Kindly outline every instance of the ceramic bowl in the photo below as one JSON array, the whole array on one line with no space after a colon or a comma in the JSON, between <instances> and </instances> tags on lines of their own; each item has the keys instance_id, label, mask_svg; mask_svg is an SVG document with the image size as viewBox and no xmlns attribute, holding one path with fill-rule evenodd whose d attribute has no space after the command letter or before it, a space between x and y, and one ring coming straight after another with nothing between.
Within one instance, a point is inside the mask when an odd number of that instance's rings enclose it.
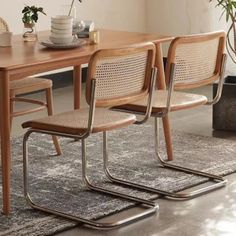
<instances>
[{"instance_id":1,"label":"ceramic bowl","mask_svg":"<svg viewBox=\"0 0 236 236\"><path fill-rule=\"evenodd\" d=\"M55 34L62 34L60 35L71 34L72 36L72 29L71 28L67 29L59 29L51 28L51 32Z\"/></svg>"},{"instance_id":2,"label":"ceramic bowl","mask_svg":"<svg viewBox=\"0 0 236 236\"><path fill-rule=\"evenodd\" d=\"M57 24L71 24L72 26L73 21L73 17L71 16L61 15L56 16L51 18L51 23L54 24L54 23Z\"/></svg>"},{"instance_id":3,"label":"ceramic bowl","mask_svg":"<svg viewBox=\"0 0 236 236\"><path fill-rule=\"evenodd\" d=\"M52 43L57 44L70 44L73 40L73 36L72 35L68 37L65 37L57 38L50 36L49 38Z\"/></svg>"},{"instance_id":4,"label":"ceramic bowl","mask_svg":"<svg viewBox=\"0 0 236 236\"><path fill-rule=\"evenodd\" d=\"M72 29L72 24L68 23L70 24L64 24L56 23L52 23L51 26L52 29L63 30L67 30L68 28L68 30Z\"/></svg>"}]
</instances>

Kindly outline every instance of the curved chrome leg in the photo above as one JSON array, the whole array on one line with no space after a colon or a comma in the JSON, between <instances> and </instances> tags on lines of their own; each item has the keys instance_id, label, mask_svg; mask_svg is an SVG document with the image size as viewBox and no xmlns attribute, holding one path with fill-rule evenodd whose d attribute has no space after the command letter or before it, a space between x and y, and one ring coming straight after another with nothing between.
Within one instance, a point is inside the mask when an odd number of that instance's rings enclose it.
<instances>
[{"instance_id":1,"label":"curved chrome leg","mask_svg":"<svg viewBox=\"0 0 236 236\"><path fill-rule=\"evenodd\" d=\"M192 198L197 196L208 192L221 187L225 186L227 182L228 181L221 176L216 175L205 172L200 171L184 167L172 164L171 164L167 161L164 160L159 153L158 126L158 122L157 117L154 117L154 121L155 137L155 152L158 159L164 167L165 167L179 171L203 177L209 178L208 182L209 181L211 181L216 182L212 184L212 185L200 188L201 189L194 190L190 192L182 193L175 193L174 199L175 198L181 198L183 197L187 199ZM165 195L167 196L171 197L173 196Z\"/></svg>"},{"instance_id":2,"label":"curved chrome leg","mask_svg":"<svg viewBox=\"0 0 236 236\"><path fill-rule=\"evenodd\" d=\"M82 142L82 163L83 161L82 167L82 171L83 179L88 188L92 189L93 190L108 194L113 195L118 197L123 198L130 201L133 201L139 204L144 204L150 207L158 207L158 204L153 201L151 201L132 196L114 191L110 190L100 187L93 185L88 178L87 174L86 173L87 166L86 149L86 140L83 139Z\"/></svg>"},{"instance_id":3,"label":"curved chrome leg","mask_svg":"<svg viewBox=\"0 0 236 236\"><path fill-rule=\"evenodd\" d=\"M25 133L23 144L23 155L24 189L24 195L27 201L31 207L45 212L50 213L57 215L79 222L83 223L93 228L105 229L109 229L121 226L136 221L152 214L156 212L159 207L158 205L151 201L141 199L129 196L124 194L120 194L112 191L93 186L88 180L86 174L86 157L85 148L85 144L84 139L82 140L83 164L82 170L84 179L87 185L92 189L100 192L107 193L111 195L114 195L127 200L134 201L137 203L142 204L146 209L141 212L123 219L113 222L99 222L95 220L91 220L87 219L77 216L65 213L65 212L58 211L54 209L42 206L33 202L30 195L28 188L29 184L28 179L29 178L28 173L28 139L31 133L35 132L34 130L30 130ZM41 131L36 131L39 133Z\"/></svg>"},{"instance_id":4,"label":"curved chrome leg","mask_svg":"<svg viewBox=\"0 0 236 236\"><path fill-rule=\"evenodd\" d=\"M125 185L131 187L146 191L147 191L158 194L163 195L169 194L168 193L168 192L160 190L146 186L135 183L125 180L115 177L112 175L108 167L108 161L107 144L107 137L106 132L103 132L103 151L104 167L104 171L109 180L110 180L113 182Z\"/></svg>"},{"instance_id":5,"label":"curved chrome leg","mask_svg":"<svg viewBox=\"0 0 236 236\"><path fill-rule=\"evenodd\" d=\"M151 192L159 194L169 199L178 200L187 200L198 196L211 191L218 188L225 186L227 182L227 180L220 176L215 175L183 167L171 164L170 164L162 159L158 151L159 146L158 131L158 121L156 117L154 118L155 140L155 149L156 155L158 159L161 163L163 167L165 167L179 171L185 172L187 173L196 175L209 178L209 181L213 181L214 183L212 185L206 186L196 190L194 190L190 192L183 192L177 193L173 192L169 192L154 188L142 185L118 178L113 176L110 171L108 167L107 141L106 133L104 131L103 136L103 150L104 166L104 170L106 174L106 175L111 181L142 190Z\"/></svg>"}]
</instances>

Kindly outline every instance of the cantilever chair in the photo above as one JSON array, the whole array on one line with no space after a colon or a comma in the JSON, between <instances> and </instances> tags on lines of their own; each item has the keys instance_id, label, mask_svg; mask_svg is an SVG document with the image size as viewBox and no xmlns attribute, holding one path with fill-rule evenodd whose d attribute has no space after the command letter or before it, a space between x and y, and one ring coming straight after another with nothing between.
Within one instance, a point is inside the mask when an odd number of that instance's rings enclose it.
<instances>
[{"instance_id":1,"label":"cantilever chair","mask_svg":"<svg viewBox=\"0 0 236 236\"><path fill-rule=\"evenodd\" d=\"M226 55L224 54L225 42L225 32L214 32L205 34L179 37L175 38L172 42L169 49L166 68L166 78L167 84L171 89L174 80L174 91L170 93L164 90L156 90L154 93L152 111L151 117L152 115L154 118L154 127L155 133L154 137L155 143L155 152L158 159L164 167L208 178L209 182L212 182L210 186L202 187L192 191L186 191L178 193L164 191L162 190L140 185L117 178L112 175L107 166L105 167L107 175L111 181L124 184L144 190L160 194L171 199L186 200L197 196L226 185L226 181L223 177L200 171L190 169L185 167L174 165L163 159L159 153L158 147L159 143L158 136L158 118L165 116L170 111L177 111L196 107L202 105L211 105L216 103L220 98L223 84ZM202 95L176 91L183 89L191 89L207 85L217 81L218 79L218 88L217 93L213 100L209 100L206 96ZM144 114L146 107L146 99L141 99L141 100L133 103L115 107L115 109L133 113ZM170 104L165 102L167 98L171 100Z\"/></svg>"},{"instance_id":2,"label":"cantilever chair","mask_svg":"<svg viewBox=\"0 0 236 236\"><path fill-rule=\"evenodd\" d=\"M52 115L53 113L52 89L52 81L48 79L42 78L38 78L29 77L18 80L12 81L10 83L10 116L11 120L10 121L11 127L13 118L14 117L20 116L39 111L43 109L47 109L48 115ZM38 100L26 98L21 96L20 97L17 95L22 95L28 93L40 91L44 90L46 94L46 102ZM26 109L18 111L14 111L14 106L15 102L21 102L28 103L36 105L36 107ZM57 154L59 155L61 154L61 150L57 137L53 136L53 141ZM0 20L0 30L6 31L10 31L7 23L1 17Z\"/></svg>"},{"instance_id":3,"label":"cantilever chair","mask_svg":"<svg viewBox=\"0 0 236 236\"><path fill-rule=\"evenodd\" d=\"M147 44L135 45L131 47L118 49L105 49L95 52L90 59L88 70L88 77L86 83L86 100L90 107L67 112L36 120L25 122L23 128L31 128L25 133L23 144L24 182L25 196L30 205L34 208L47 212L62 216L76 221L85 223L87 225L98 228L110 228L122 225L152 214L158 209L158 204L152 201L146 200L110 190L94 185L89 179L87 175L86 142L86 138L94 133L103 132L104 160L107 152L106 131L128 126L136 122L142 123L150 116L151 108L152 92L156 75L156 69L154 68L155 46L151 43L145 43ZM107 222L103 223L58 211L51 208L47 208L33 202L28 189L29 185L28 177L28 139L31 133L43 133L82 140L82 178L87 187L92 190L118 197L141 204L145 207L142 212L130 217L114 222ZM110 110L109 107L132 102L142 98L148 96L147 108L143 120L137 121L135 115Z\"/></svg>"}]
</instances>

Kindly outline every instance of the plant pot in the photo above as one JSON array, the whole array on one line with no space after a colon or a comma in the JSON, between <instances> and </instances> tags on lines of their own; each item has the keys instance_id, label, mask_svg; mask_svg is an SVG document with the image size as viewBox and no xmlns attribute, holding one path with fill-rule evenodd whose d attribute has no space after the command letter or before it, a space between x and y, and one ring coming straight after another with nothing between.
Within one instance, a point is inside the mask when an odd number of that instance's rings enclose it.
<instances>
[{"instance_id":1,"label":"plant pot","mask_svg":"<svg viewBox=\"0 0 236 236\"><path fill-rule=\"evenodd\" d=\"M35 23L24 23L23 36L24 41L36 41L37 39L37 35Z\"/></svg>"},{"instance_id":2,"label":"plant pot","mask_svg":"<svg viewBox=\"0 0 236 236\"><path fill-rule=\"evenodd\" d=\"M223 87L222 95L220 101L213 106L213 129L217 130L232 131L236 131L236 76L227 76L225 80ZM217 88L217 84L213 84L213 96L215 96Z\"/></svg>"}]
</instances>

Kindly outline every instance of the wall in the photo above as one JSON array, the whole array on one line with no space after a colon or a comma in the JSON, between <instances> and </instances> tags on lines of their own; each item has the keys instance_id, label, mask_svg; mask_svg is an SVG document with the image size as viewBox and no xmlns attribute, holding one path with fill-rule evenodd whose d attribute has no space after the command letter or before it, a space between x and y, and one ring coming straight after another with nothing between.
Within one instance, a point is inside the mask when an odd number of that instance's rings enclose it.
<instances>
[{"instance_id":1,"label":"wall","mask_svg":"<svg viewBox=\"0 0 236 236\"><path fill-rule=\"evenodd\" d=\"M219 20L221 13L221 9L215 7L216 3L209 3L209 0L164 0L147 0L147 32L155 32L160 34L173 35L183 35L188 34L203 33L216 30L223 30L227 31L227 25L225 21L225 17ZM232 74L236 74L236 65L228 58L227 67L227 73ZM167 54L168 44L164 49L164 53Z\"/></svg>"},{"instance_id":2,"label":"wall","mask_svg":"<svg viewBox=\"0 0 236 236\"><path fill-rule=\"evenodd\" d=\"M164 0L166 1L158 0L147 0L148 18L147 17L148 24L147 22L148 27L147 28L148 32L159 32L164 34L175 35L176 33L180 35L196 33L209 31L211 28L209 20L210 19L209 12L209 7L208 0Z\"/></svg>"},{"instance_id":3,"label":"wall","mask_svg":"<svg viewBox=\"0 0 236 236\"><path fill-rule=\"evenodd\" d=\"M179 1L171 0L164 0L166 1L158 0L147 0L147 9L148 13L147 20L147 32L157 32L160 34L177 36L175 35L183 35L210 31L211 27L210 24L210 16L208 11L209 5L208 0L177 0ZM168 50L169 45L167 44L164 48L164 55L166 55Z\"/></svg>"},{"instance_id":4,"label":"wall","mask_svg":"<svg viewBox=\"0 0 236 236\"><path fill-rule=\"evenodd\" d=\"M83 3L81 5L77 0L76 5L78 9L78 16L82 19L89 19L94 21L96 27L110 28L111 29L133 31L141 32L145 32L146 28L146 0L83 0ZM2 1L0 11L0 16L4 18L9 23L11 31L16 34L22 33L23 28L21 20L22 16L21 11L25 5L31 5L42 6L48 15L46 16L41 15L39 21L37 25L37 30L45 30L49 29L50 25L50 17L55 15L60 14L62 5L71 3L71 0L6 0Z\"/></svg>"}]
</instances>

